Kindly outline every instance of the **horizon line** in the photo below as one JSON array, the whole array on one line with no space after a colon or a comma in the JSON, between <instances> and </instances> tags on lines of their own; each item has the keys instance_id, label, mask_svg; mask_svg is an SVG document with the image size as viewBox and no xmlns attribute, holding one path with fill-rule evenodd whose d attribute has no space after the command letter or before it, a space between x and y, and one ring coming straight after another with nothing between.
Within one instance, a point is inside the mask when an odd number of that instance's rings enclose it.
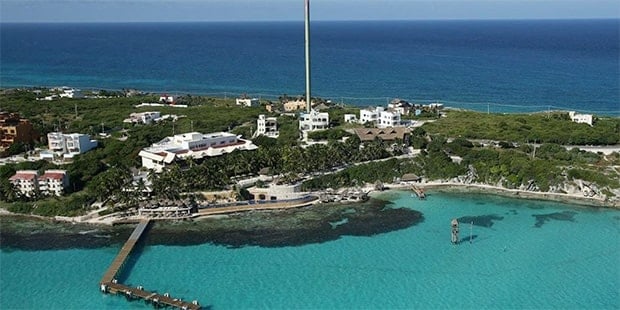
<instances>
[{"instance_id":1,"label":"horizon line","mask_svg":"<svg viewBox=\"0 0 620 310\"><path fill-rule=\"evenodd\" d=\"M593 21L597 20L620 21L620 17L586 17L564 18L547 17L543 18L448 18L426 19L355 19L341 20L321 19L312 21L317 23L326 22L414 22L437 21L443 21L447 22L454 21ZM0 24L128 24L151 23L163 24L168 23L303 23L303 20L210 20L164 21L158 20L148 21L143 21L0 21Z\"/></svg>"}]
</instances>

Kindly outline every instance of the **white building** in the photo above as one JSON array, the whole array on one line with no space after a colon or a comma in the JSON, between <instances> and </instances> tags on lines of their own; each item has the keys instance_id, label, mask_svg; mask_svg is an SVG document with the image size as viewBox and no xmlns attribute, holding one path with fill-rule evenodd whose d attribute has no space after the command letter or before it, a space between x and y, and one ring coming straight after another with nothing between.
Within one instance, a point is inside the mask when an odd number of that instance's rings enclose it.
<instances>
[{"instance_id":1,"label":"white building","mask_svg":"<svg viewBox=\"0 0 620 310\"><path fill-rule=\"evenodd\" d=\"M158 121L161 117L160 112L156 111L151 112L131 113L128 119L123 120L124 123L143 124L149 124L153 122L154 121Z\"/></svg>"},{"instance_id":2,"label":"white building","mask_svg":"<svg viewBox=\"0 0 620 310\"><path fill-rule=\"evenodd\" d=\"M262 135L272 138L276 138L280 135L277 126L277 117L267 117L261 114L257 121L257 129L255 133L254 132L254 137Z\"/></svg>"},{"instance_id":3,"label":"white building","mask_svg":"<svg viewBox=\"0 0 620 310\"><path fill-rule=\"evenodd\" d=\"M18 193L25 196L30 197L34 191L38 189L38 172L35 170L18 170L15 175L14 175L9 178L10 183L12 183Z\"/></svg>"},{"instance_id":4,"label":"white building","mask_svg":"<svg viewBox=\"0 0 620 310\"><path fill-rule=\"evenodd\" d=\"M377 120L377 127L379 128L396 127L401 126L401 115L399 112L393 111L381 111Z\"/></svg>"},{"instance_id":5,"label":"white building","mask_svg":"<svg viewBox=\"0 0 620 310\"><path fill-rule=\"evenodd\" d=\"M20 194L30 198L37 189L43 194L61 196L69 185L69 179L66 170L46 170L43 175L39 176L37 170L18 170L16 174L9 178L9 180Z\"/></svg>"},{"instance_id":6,"label":"white building","mask_svg":"<svg viewBox=\"0 0 620 310\"><path fill-rule=\"evenodd\" d=\"M382 107L373 108L360 109L360 116L359 121L361 124L370 123L376 123L380 112L384 110Z\"/></svg>"},{"instance_id":7,"label":"white building","mask_svg":"<svg viewBox=\"0 0 620 310\"><path fill-rule=\"evenodd\" d=\"M259 99L255 98L237 98L236 101L236 105L240 105L250 107L255 107L260 105Z\"/></svg>"},{"instance_id":8,"label":"white building","mask_svg":"<svg viewBox=\"0 0 620 310\"><path fill-rule=\"evenodd\" d=\"M344 114L344 119L345 123L357 123L357 116L354 114Z\"/></svg>"},{"instance_id":9,"label":"white building","mask_svg":"<svg viewBox=\"0 0 620 310\"><path fill-rule=\"evenodd\" d=\"M396 98L396 99L392 100L388 105L388 109L391 110L398 112L401 115L405 115L409 114L412 108L412 103L411 105L408 101Z\"/></svg>"},{"instance_id":10,"label":"white building","mask_svg":"<svg viewBox=\"0 0 620 310\"><path fill-rule=\"evenodd\" d=\"M84 98L84 96L81 90L77 89L70 88L66 87L62 87L61 91L58 96L61 98L73 98L75 99L80 98Z\"/></svg>"},{"instance_id":11,"label":"white building","mask_svg":"<svg viewBox=\"0 0 620 310\"><path fill-rule=\"evenodd\" d=\"M49 150L59 155L63 155L64 158L71 158L75 155L82 154L98 146L98 142L95 140L91 140L90 135L76 133L70 134L64 134L60 132L52 132L47 134Z\"/></svg>"},{"instance_id":12,"label":"white building","mask_svg":"<svg viewBox=\"0 0 620 310\"><path fill-rule=\"evenodd\" d=\"M217 156L231 152L235 150L254 150L258 148L250 141L239 138L241 137L230 133L222 132L203 134L196 132L192 132L165 138L149 147L145 148L138 154L142 159L142 166L160 173L166 165L170 164L176 160L182 160L190 158L199 159L207 157Z\"/></svg>"},{"instance_id":13,"label":"white building","mask_svg":"<svg viewBox=\"0 0 620 310\"><path fill-rule=\"evenodd\" d=\"M174 104L175 101L173 96L170 96L166 94L164 94L159 98L159 102L161 102L169 104Z\"/></svg>"},{"instance_id":14,"label":"white building","mask_svg":"<svg viewBox=\"0 0 620 310\"><path fill-rule=\"evenodd\" d=\"M592 126L593 120L593 115L591 114L581 114L577 113L574 111L570 111L569 114L570 119L574 122L579 123L585 123L591 126Z\"/></svg>"},{"instance_id":15,"label":"white building","mask_svg":"<svg viewBox=\"0 0 620 310\"><path fill-rule=\"evenodd\" d=\"M43 175L38 178L39 188L41 192L45 194L52 195L61 196L64 192L65 189L69 187L69 179L66 170L46 170Z\"/></svg>"},{"instance_id":16,"label":"white building","mask_svg":"<svg viewBox=\"0 0 620 310\"><path fill-rule=\"evenodd\" d=\"M382 107L376 107L375 109L369 108L360 110L360 123L364 124L367 123L374 123L378 128L396 127L401 126L401 120L400 113L396 111L392 111L386 110Z\"/></svg>"},{"instance_id":17,"label":"white building","mask_svg":"<svg viewBox=\"0 0 620 310\"><path fill-rule=\"evenodd\" d=\"M309 113L300 113L299 129L303 131L310 131L327 129L329 126L329 114L325 112L319 112L313 110Z\"/></svg>"}]
</instances>

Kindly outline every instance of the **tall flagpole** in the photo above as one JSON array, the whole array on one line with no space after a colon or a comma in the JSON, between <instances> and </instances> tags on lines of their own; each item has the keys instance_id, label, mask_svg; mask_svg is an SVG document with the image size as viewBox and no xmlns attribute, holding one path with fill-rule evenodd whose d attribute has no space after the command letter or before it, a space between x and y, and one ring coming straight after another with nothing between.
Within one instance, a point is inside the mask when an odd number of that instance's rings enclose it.
<instances>
[{"instance_id":1,"label":"tall flagpole","mask_svg":"<svg viewBox=\"0 0 620 310\"><path fill-rule=\"evenodd\" d=\"M310 31L309 27L310 13L309 0L305 0L305 95L307 107L307 113L310 113L311 109L311 92L310 87L311 89L310 58Z\"/></svg>"}]
</instances>

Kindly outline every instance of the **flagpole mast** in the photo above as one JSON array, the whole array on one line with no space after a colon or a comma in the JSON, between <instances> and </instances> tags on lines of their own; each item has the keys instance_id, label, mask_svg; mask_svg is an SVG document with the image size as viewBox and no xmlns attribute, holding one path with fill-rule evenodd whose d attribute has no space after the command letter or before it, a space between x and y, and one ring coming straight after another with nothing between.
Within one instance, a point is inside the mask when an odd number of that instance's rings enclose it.
<instances>
[{"instance_id":1,"label":"flagpole mast","mask_svg":"<svg viewBox=\"0 0 620 310\"><path fill-rule=\"evenodd\" d=\"M307 109L307 113L310 113L311 107L311 93L310 62L310 27L309 23L310 17L310 7L309 0L305 0L305 94Z\"/></svg>"}]
</instances>

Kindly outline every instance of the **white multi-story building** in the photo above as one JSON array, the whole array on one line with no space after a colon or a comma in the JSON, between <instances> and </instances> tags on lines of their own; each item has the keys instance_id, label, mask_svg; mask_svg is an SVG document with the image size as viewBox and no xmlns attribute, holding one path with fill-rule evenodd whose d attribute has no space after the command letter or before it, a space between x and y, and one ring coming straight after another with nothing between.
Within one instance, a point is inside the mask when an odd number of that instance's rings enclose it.
<instances>
[{"instance_id":1,"label":"white multi-story building","mask_svg":"<svg viewBox=\"0 0 620 310\"><path fill-rule=\"evenodd\" d=\"M361 109L360 112L360 116L359 121L361 124L370 123L376 123L378 118L379 113L384 110L382 107L377 107L375 108L371 108Z\"/></svg>"},{"instance_id":2,"label":"white multi-story building","mask_svg":"<svg viewBox=\"0 0 620 310\"><path fill-rule=\"evenodd\" d=\"M49 150L66 158L71 158L75 155L82 154L98 146L98 142L95 140L91 140L90 135L76 133L70 134L64 134L60 132L52 132L47 134Z\"/></svg>"},{"instance_id":3,"label":"white multi-story building","mask_svg":"<svg viewBox=\"0 0 620 310\"><path fill-rule=\"evenodd\" d=\"M388 111L381 107L377 107L374 109L369 108L367 109L360 109L360 123L364 124L367 123L374 123L377 127L381 128L392 127L396 127L401 126L401 122L400 113L395 111Z\"/></svg>"},{"instance_id":4,"label":"white multi-story building","mask_svg":"<svg viewBox=\"0 0 620 310\"><path fill-rule=\"evenodd\" d=\"M66 170L46 170L43 175L39 176L37 170L18 170L16 174L9 178L9 180L20 194L30 198L37 189L43 194L61 196L69 185L69 179Z\"/></svg>"},{"instance_id":5,"label":"white multi-story building","mask_svg":"<svg viewBox=\"0 0 620 310\"><path fill-rule=\"evenodd\" d=\"M412 106L408 101L396 98L396 99L392 100L388 105L388 110L397 111L400 115L404 115L409 114L410 110L411 110Z\"/></svg>"},{"instance_id":6,"label":"white multi-story building","mask_svg":"<svg viewBox=\"0 0 620 310\"><path fill-rule=\"evenodd\" d=\"M154 121L158 121L161 117L161 116L160 112L156 111L149 111L151 112L131 113L129 117L122 122L126 123L141 124L149 124L153 122Z\"/></svg>"},{"instance_id":7,"label":"white multi-story building","mask_svg":"<svg viewBox=\"0 0 620 310\"><path fill-rule=\"evenodd\" d=\"M277 126L277 117L267 117L261 114L257 121L257 129L253 136L263 135L272 138L276 138L280 135Z\"/></svg>"},{"instance_id":8,"label":"white multi-story building","mask_svg":"<svg viewBox=\"0 0 620 310\"><path fill-rule=\"evenodd\" d=\"M38 172L35 170L18 170L15 175L14 175L9 178L10 183L12 183L18 193L25 196L30 197L34 191L38 189Z\"/></svg>"},{"instance_id":9,"label":"white multi-story building","mask_svg":"<svg viewBox=\"0 0 620 310\"><path fill-rule=\"evenodd\" d=\"M258 148L250 141L242 139L234 134L223 132L204 134L196 132L181 134L166 138L140 151L138 155L142 158L142 166L160 173L166 165L170 164L176 160L182 160L190 158L199 159L207 157L217 156L231 152L235 150L254 150Z\"/></svg>"},{"instance_id":10,"label":"white multi-story building","mask_svg":"<svg viewBox=\"0 0 620 310\"><path fill-rule=\"evenodd\" d=\"M357 121L358 120L356 115L354 114L344 114L344 122L347 123L356 123Z\"/></svg>"},{"instance_id":11,"label":"white multi-story building","mask_svg":"<svg viewBox=\"0 0 620 310\"><path fill-rule=\"evenodd\" d=\"M69 185L69 179L66 170L46 170L43 175L38 178L39 188L42 193L52 195L61 196Z\"/></svg>"},{"instance_id":12,"label":"white multi-story building","mask_svg":"<svg viewBox=\"0 0 620 310\"><path fill-rule=\"evenodd\" d=\"M327 129L329 126L329 114L325 112L318 112L312 109L310 113L300 113L299 125L299 129L303 131L310 131Z\"/></svg>"},{"instance_id":13,"label":"white multi-story building","mask_svg":"<svg viewBox=\"0 0 620 310\"><path fill-rule=\"evenodd\" d=\"M570 111L569 114L570 119L574 122L579 123L585 123L591 126L592 126L593 120L593 115L591 114L581 114L577 113L574 111Z\"/></svg>"},{"instance_id":14,"label":"white multi-story building","mask_svg":"<svg viewBox=\"0 0 620 310\"><path fill-rule=\"evenodd\" d=\"M393 111L381 111L377 120L377 128L397 127L401 125L401 115L399 112Z\"/></svg>"},{"instance_id":15,"label":"white multi-story building","mask_svg":"<svg viewBox=\"0 0 620 310\"><path fill-rule=\"evenodd\" d=\"M259 99L255 98L237 98L236 101L236 105L240 105L250 107L255 107L260 105Z\"/></svg>"}]
</instances>

